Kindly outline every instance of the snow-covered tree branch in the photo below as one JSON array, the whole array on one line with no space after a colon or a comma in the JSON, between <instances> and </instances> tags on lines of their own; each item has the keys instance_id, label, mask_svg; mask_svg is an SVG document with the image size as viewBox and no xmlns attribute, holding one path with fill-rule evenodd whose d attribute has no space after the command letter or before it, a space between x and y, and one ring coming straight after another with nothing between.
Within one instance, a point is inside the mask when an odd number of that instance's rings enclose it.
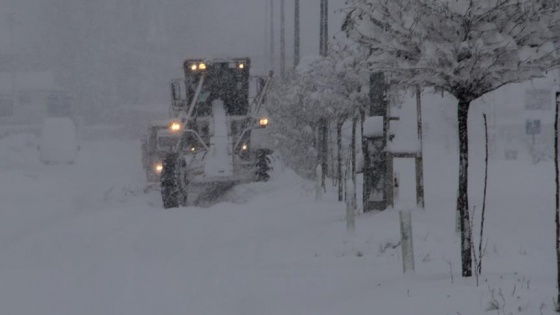
<instances>
[{"instance_id":1,"label":"snow-covered tree branch","mask_svg":"<svg viewBox=\"0 0 560 315\"><path fill-rule=\"evenodd\" d=\"M347 120L356 117L368 99L367 91L364 87L367 83L367 70L363 66L363 58L356 58L357 54L347 52L352 49L358 49L355 44L349 42L337 41L331 48L331 53L326 57L312 57L304 58L296 69L284 80L275 82L271 88L268 110L275 123L273 127L283 140L292 144L282 146L282 150L287 161L291 161L292 166L297 169L310 172L314 169L316 156L315 145L315 135L320 121L325 120L340 124Z\"/></svg>"}]
</instances>

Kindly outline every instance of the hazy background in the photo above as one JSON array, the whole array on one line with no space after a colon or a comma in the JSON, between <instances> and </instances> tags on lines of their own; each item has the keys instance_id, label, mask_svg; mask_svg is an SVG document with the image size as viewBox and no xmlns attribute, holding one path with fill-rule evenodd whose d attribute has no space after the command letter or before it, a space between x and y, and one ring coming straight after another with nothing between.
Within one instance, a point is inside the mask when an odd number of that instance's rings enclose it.
<instances>
[{"instance_id":1,"label":"hazy background","mask_svg":"<svg viewBox=\"0 0 560 315\"><path fill-rule=\"evenodd\" d=\"M223 56L250 56L253 60L253 74L263 74L270 68L268 53L269 29L268 0L31 0L1 0L0 5L0 72L35 72L52 71L57 87L71 91L84 113L92 120L103 120L114 108L125 105L144 106L167 106L169 98L168 85L169 80L181 76L181 65L184 58ZM318 54L319 12L320 0L301 0L302 56ZM293 0L286 0L286 44L287 66L293 66ZM340 9L344 7L344 0L330 0L330 36L338 32L341 20ZM274 0L276 12L275 21L276 69L279 64L279 10L280 0Z\"/></svg>"}]
</instances>

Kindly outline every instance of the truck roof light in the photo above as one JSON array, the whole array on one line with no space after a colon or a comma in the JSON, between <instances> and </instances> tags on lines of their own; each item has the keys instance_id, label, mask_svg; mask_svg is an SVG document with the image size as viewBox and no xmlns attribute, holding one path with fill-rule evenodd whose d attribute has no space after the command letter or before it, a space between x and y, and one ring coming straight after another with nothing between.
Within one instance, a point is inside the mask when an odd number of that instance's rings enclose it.
<instances>
[{"instance_id":1,"label":"truck roof light","mask_svg":"<svg viewBox=\"0 0 560 315\"><path fill-rule=\"evenodd\" d=\"M174 132L176 132L181 130L181 124L178 122L173 122L170 126L170 130Z\"/></svg>"}]
</instances>

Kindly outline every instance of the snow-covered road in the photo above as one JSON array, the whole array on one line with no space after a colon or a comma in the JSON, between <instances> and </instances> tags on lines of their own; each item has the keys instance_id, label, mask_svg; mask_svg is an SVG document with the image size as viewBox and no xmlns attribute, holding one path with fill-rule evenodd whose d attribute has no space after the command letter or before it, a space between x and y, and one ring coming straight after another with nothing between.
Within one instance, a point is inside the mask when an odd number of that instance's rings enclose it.
<instances>
[{"instance_id":1,"label":"snow-covered road","mask_svg":"<svg viewBox=\"0 0 560 315\"><path fill-rule=\"evenodd\" d=\"M345 234L344 207L327 195L324 201L314 201L313 185L278 164L271 182L238 186L209 207L163 210L158 192L144 192L144 179L140 164L139 142L114 140L84 143L78 163L70 166L44 166L31 157L35 153L32 143L21 145L8 147L4 140L0 144L0 314L28 315L95 314L321 314L482 314L492 299L491 292L506 291L504 309L523 309L519 314L536 314L544 304L544 315L552 310L553 283L550 270L553 266L552 239L544 241L552 226L546 208L551 202L548 189L526 191L532 180L551 181L545 167L514 174L510 165L495 168L511 185L501 190L495 185L489 207L489 243L484 283L478 288L473 280L460 279L457 240L453 230L452 198L446 197L453 186L445 183L440 173L447 163L427 163L427 210L414 215L416 276L406 277L401 274L400 249L391 247L399 242L397 211L360 216L354 238ZM511 205L511 209L498 209L497 204ZM455 276L452 285L448 260ZM533 205L532 215L523 208ZM510 231L511 241L502 235Z\"/></svg>"}]
</instances>

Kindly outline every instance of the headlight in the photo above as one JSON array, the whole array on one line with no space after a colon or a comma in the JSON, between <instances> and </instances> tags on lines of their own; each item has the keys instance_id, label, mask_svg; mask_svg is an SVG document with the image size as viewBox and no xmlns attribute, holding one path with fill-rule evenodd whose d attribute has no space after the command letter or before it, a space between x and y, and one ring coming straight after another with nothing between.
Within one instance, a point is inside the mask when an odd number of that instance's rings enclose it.
<instances>
[{"instance_id":1,"label":"headlight","mask_svg":"<svg viewBox=\"0 0 560 315\"><path fill-rule=\"evenodd\" d=\"M248 145L247 144L243 144L241 149L243 150L241 151L246 151L248 149Z\"/></svg>"},{"instance_id":2,"label":"headlight","mask_svg":"<svg viewBox=\"0 0 560 315\"><path fill-rule=\"evenodd\" d=\"M269 118L262 118L261 120L260 118L259 124L260 126L265 127L267 126L269 122L268 119Z\"/></svg>"},{"instance_id":3,"label":"headlight","mask_svg":"<svg viewBox=\"0 0 560 315\"><path fill-rule=\"evenodd\" d=\"M154 166L154 171L158 174L159 174L163 171L163 167L162 163L156 163Z\"/></svg>"},{"instance_id":4,"label":"headlight","mask_svg":"<svg viewBox=\"0 0 560 315\"><path fill-rule=\"evenodd\" d=\"M242 63L241 62L238 66L239 69L244 69L245 65Z\"/></svg>"},{"instance_id":5,"label":"headlight","mask_svg":"<svg viewBox=\"0 0 560 315\"><path fill-rule=\"evenodd\" d=\"M206 70L206 66L207 67L205 63L200 63L198 66L199 69L202 70Z\"/></svg>"},{"instance_id":6,"label":"headlight","mask_svg":"<svg viewBox=\"0 0 560 315\"><path fill-rule=\"evenodd\" d=\"M198 68L196 64L192 64L190 67L190 68L192 71L196 71Z\"/></svg>"},{"instance_id":7,"label":"headlight","mask_svg":"<svg viewBox=\"0 0 560 315\"><path fill-rule=\"evenodd\" d=\"M176 132L181 130L181 124L178 122L173 122L170 126L171 131Z\"/></svg>"}]
</instances>

